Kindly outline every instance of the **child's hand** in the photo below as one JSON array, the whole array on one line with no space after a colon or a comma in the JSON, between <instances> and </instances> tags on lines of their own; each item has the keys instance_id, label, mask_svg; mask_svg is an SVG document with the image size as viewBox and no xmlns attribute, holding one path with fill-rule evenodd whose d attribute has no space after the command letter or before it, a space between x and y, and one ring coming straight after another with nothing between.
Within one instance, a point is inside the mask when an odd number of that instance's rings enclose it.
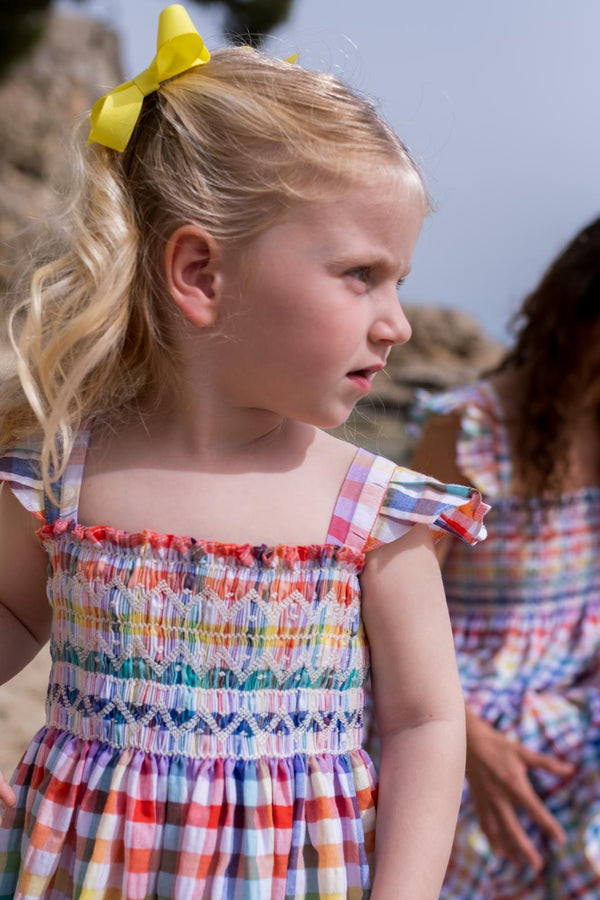
<instances>
[{"instance_id":1,"label":"child's hand","mask_svg":"<svg viewBox=\"0 0 600 900\"><path fill-rule=\"evenodd\" d=\"M483 720L468 711L467 716L467 776L476 812L482 829L495 853L521 864L524 858L538 872L544 867L544 861L518 820L516 809L523 809L550 838L560 844L565 843L566 837L561 826L542 801L532 786L528 776L528 769L541 768L558 776L567 777L573 774L574 766L555 757L530 751L518 743L508 739Z\"/></svg>"},{"instance_id":2,"label":"child's hand","mask_svg":"<svg viewBox=\"0 0 600 900\"><path fill-rule=\"evenodd\" d=\"M6 781L1 772L0 773L0 813L2 810L2 806L13 806L16 801L16 794ZM0 824L2 820L1 814L0 817Z\"/></svg>"}]
</instances>

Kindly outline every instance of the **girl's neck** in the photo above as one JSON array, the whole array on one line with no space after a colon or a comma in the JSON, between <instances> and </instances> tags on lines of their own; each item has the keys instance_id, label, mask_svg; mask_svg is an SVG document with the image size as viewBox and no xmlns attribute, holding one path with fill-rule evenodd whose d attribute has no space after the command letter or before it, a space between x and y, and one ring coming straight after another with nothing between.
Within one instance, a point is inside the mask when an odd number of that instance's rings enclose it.
<instances>
[{"instance_id":1,"label":"girl's neck","mask_svg":"<svg viewBox=\"0 0 600 900\"><path fill-rule=\"evenodd\" d=\"M139 405L139 418L131 426L151 438L153 444L181 457L186 455L198 462L210 462L215 459L247 457L274 444L284 443L288 437L289 425L285 417L271 410L244 405L231 388L227 365L223 358L223 341L210 331L191 327L184 321L177 336L179 345L175 357L179 370L177 378L169 388L158 396L148 396Z\"/></svg>"},{"instance_id":2,"label":"girl's neck","mask_svg":"<svg viewBox=\"0 0 600 900\"><path fill-rule=\"evenodd\" d=\"M323 542L339 490L356 449L313 427L290 420L270 430L248 430L242 443L239 432L236 440L204 441L203 436L173 415L160 415L157 409L128 422L93 431L85 467L80 506L80 522L90 525L101 524L134 533L147 529L164 534L186 535L223 542L302 545Z\"/></svg>"},{"instance_id":3,"label":"girl's neck","mask_svg":"<svg viewBox=\"0 0 600 900\"><path fill-rule=\"evenodd\" d=\"M148 402L140 407L139 414L126 423L113 423L96 435L100 445L118 447L118 453L125 453L149 464L154 460L168 459L173 466L187 470L239 473L243 471L284 471L297 466L315 439L316 428L258 409L229 409L221 404L195 403L189 398L171 396L160 403Z\"/></svg>"},{"instance_id":4,"label":"girl's neck","mask_svg":"<svg viewBox=\"0 0 600 900\"><path fill-rule=\"evenodd\" d=\"M145 431L156 441L165 442L198 459L246 454L280 440L285 436L288 424L286 419L266 411L241 409L235 410L224 409L222 405L206 403L200 406L182 398L180 402L166 403L157 408L142 410L140 422Z\"/></svg>"}]
</instances>

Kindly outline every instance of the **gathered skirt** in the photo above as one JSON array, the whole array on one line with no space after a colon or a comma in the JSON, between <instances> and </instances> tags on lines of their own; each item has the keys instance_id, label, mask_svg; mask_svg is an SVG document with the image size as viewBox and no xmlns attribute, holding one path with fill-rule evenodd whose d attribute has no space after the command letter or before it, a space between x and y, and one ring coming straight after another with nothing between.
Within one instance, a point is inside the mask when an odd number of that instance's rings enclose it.
<instances>
[{"instance_id":1,"label":"gathered skirt","mask_svg":"<svg viewBox=\"0 0 600 900\"><path fill-rule=\"evenodd\" d=\"M20 763L12 782L17 795L17 805L5 813L0 832L0 900L42 898L49 900L120 900L152 897L158 900L318 900L362 900L370 895L370 865L374 847L376 778L370 759L363 751L270 759L193 759L182 756L155 756L136 749L119 749L94 741L86 741L62 730L44 728L39 732Z\"/></svg>"}]
</instances>

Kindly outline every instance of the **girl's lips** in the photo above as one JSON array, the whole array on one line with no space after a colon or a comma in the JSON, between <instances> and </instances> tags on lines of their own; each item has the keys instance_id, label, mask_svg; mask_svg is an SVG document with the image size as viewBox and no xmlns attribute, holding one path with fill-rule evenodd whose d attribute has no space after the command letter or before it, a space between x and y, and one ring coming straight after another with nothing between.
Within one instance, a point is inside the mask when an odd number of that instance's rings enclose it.
<instances>
[{"instance_id":1,"label":"girl's lips","mask_svg":"<svg viewBox=\"0 0 600 900\"><path fill-rule=\"evenodd\" d=\"M365 394L370 392L372 387L371 381L366 377L357 373L349 373L346 377L357 387L359 388L360 392Z\"/></svg>"},{"instance_id":2,"label":"girl's lips","mask_svg":"<svg viewBox=\"0 0 600 900\"><path fill-rule=\"evenodd\" d=\"M362 393L367 393L371 391L372 387L372 382L375 376L384 366L374 366L363 369L352 371L345 376L352 381L357 387L359 387Z\"/></svg>"}]
</instances>

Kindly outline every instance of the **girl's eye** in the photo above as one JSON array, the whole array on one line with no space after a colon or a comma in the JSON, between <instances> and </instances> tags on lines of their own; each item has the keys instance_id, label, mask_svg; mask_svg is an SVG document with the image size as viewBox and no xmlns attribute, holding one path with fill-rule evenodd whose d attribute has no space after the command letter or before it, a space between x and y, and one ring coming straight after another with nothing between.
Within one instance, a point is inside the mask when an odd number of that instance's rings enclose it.
<instances>
[{"instance_id":1,"label":"girl's eye","mask_svg":"<svg viewBox=\"0 0 600 900\"><path fill-rule=\"evenodd\" d=\"M363 283L368 283L370 277L371 271L370 267L366 266L361 266L350 270L349 275Z\"/></svg>"},{"instance_id":2,"label":"girl's eye","mask_svg":"<svg viewBox=\"0 0 600 900\"><path fill-rule=\"evenodd\" d=\"M404 276L403 278L399 279L396 284L396 290L399 291L404 284L406 280Z\"/></svg>"}]
</instances>

